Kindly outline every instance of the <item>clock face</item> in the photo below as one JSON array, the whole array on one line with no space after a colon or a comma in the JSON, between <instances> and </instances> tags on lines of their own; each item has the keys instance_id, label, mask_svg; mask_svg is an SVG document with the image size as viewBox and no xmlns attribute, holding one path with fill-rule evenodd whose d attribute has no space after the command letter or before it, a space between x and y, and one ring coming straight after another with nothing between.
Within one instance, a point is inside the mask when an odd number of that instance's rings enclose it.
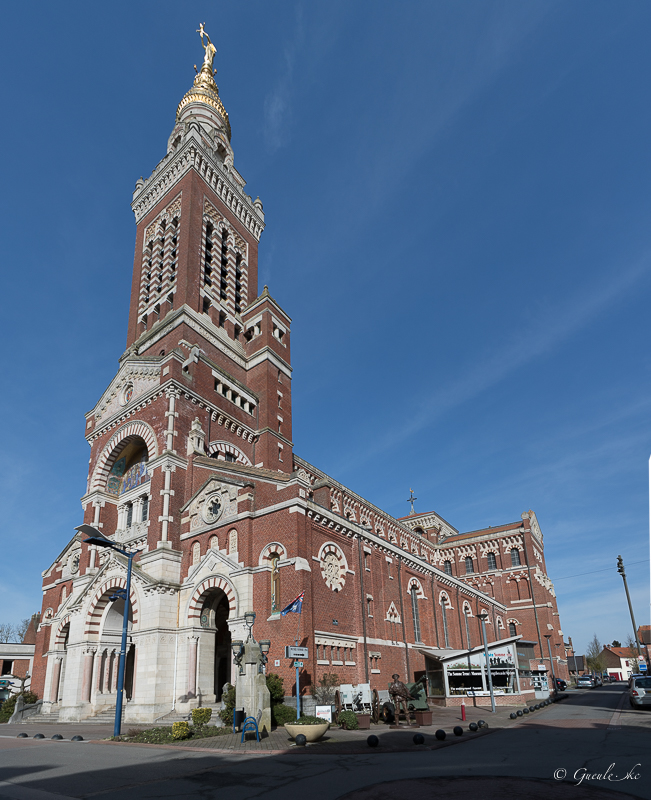
<instances>
[{"instance_id":1,"label":"clock face","mask_svg":"<svg viewBox=\"0 0 651 800\"><path fill-rule=\"evenodd\" d=\"M223 509L221 498L217 495L211 495L205 502L202 509L202 518L206 524L210 524L219 519Z\"/></svg>"}]
</instances>

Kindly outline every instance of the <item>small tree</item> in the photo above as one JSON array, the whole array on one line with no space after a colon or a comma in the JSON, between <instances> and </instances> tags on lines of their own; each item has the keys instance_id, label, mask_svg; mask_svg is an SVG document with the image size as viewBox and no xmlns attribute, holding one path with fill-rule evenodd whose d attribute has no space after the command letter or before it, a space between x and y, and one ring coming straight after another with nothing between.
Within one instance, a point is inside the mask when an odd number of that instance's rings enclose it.
<instances>
[{"instance_id":1,"label":"small tree","mask_svg":"<svg viewBox=\"0 0 651 800\"><path fill-rule=\"evenodd\" d=\"M603 648L595 632L586 652L586 659L588 667L592 672L598 673L602 673L604 669L604 663L602 654Z\"/></svg>"},{"instance_id":2,"label":"small tree","mask_svg":"<svg viewBox=\"0 0 651 800\"><path fill-rule=\"evenodd\" d=\"M0 623L0 643L6 643L14 641L14 626L10 623Z\"/></svg>"},{"instance_id":3,"label":"small tree","mask_svg":"<svg viewBox=\"0 0 651 800\"><path fill-rule=\"evenodd\" d=\"M284 679L274 673L269 673L266 677L266 685L270 693L271 704L273 705L283 703L285 695L284 690Z\"/></svg>"},{"instance_id":4,"label":"small tree","mask_svg":"<svg viewBox=\"0 0 651 800\"><path fill-rule=\"evenodd\" d=\"M635 640L631 634L629 634L626 641L626 645L628 649L629 662L630 668L632 673L637 673L639 670L639 664L640 658Z\"/></svg>"},{"instance_id":5,"label":"small tree","mask_svg":"<svg viewBox=\"0 0 651 800\"><path fill-rule=\"evenodd\" d=\"M337 673L324 673L316 685L314 684L311 685L311 694L319 705L330 705L334 702L336 689L340 683L340 679Z\"/></svg>"}]
</instances>

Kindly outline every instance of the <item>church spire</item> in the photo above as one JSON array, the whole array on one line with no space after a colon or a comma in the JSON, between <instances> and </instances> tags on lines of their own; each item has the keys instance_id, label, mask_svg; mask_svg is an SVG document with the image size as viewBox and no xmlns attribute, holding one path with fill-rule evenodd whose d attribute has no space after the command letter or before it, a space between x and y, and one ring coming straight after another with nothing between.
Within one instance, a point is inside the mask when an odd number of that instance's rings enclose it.
<instances>
[{"instance_id":1,"label":"church spire","mask_svg":"<svg viewBox=\"0 0 651 800\"><path fill-rule=\"evenodd\" d=\"M214 78L216 71L213 67L213 60L217 50L204 29L204 23L201 23L198 30L205 53L203 63L194 80L192 88L185 94L177 109L176 118L177 122L185 121L191 116L198 111L196 103L205 106L209 106L212 112L213 121L218 128L222 128L225 132L229 142L231 138L231 129L228 115L222 103L217 85Z\"/></svg>"}]
</instances>

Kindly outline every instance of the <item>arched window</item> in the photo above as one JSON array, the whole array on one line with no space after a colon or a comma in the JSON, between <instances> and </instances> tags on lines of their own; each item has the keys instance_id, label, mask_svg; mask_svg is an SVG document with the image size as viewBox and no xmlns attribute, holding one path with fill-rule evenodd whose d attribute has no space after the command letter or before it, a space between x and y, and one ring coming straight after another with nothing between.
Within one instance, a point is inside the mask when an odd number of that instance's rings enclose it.
<instances>
[{"instance_id":1,"label":"arched window","mask_svg":"<svg viewBox=\"0 0 651 800\"><path fill-rule=\"evenodd\" d=\"M421 634L418 604L418 587L414 584L411 588L410 592L411 596L413 619L415 642L421 642Z\"/></svg>"},{"instance_id":2,"label":"arched window","mask_svg":"<svg viewBox=\"0 0 651 800\"><path fill-rule=\"evenodd\" d=\"M149 496L145 494L142 498L141 509L141 521L143 522L148 519L149 511Z\"/></svg>"},{"instance_id":3,"label":"arched window","mask_svg":"<svg viewBox=\"0 0 651 800\"><path fill-rule=\"evenodd\" d=\"M470 607L466 604L463 609L464 613L465 625L467 644L469 651L472 647L471 642L469 624L469 618L471 615L471 611Z\"/></svg>"},{"instance_id":4,"label":"arched window","mask_svg":"<svg viewBox=\"0 0 651 800\"><path fill-rule=\"evenodd\" d=\"M518 548L512 548L510 552L511 556L511 567L521 566L520 554Z\"/></svg>"},{"instance_id":5,"label":"arched window","mask_svg":"<svg viewBox=\"0 0 651 800\"><path fill-rule=\"evenodd\" d=\"M489 570L493 570L497 569L496 556L494 552L488 552L487 555L487 562Z\"/></svg>"},{"instance_id":6,"label":"arched window","mask_svg":"<svg viewBox=\"0 0 651 800\"><path fill-rule=\"evenodd\" d=\"M445 645L446 648L450 646L449 643L449 633L447 615L447 606L448 600L444 595L441 600L442 615Z\"/></svg>"},{"instance_id":7,"label":"arched window","mask_svg":"<svg viewBox=\"0 0 651 800\"><path fill-rule=\"evenodd\" d=\"M229 537L228 541L229 545L228 552L229 550L229 555L238 552L238 535L236 529L232 529L229 533Z\"/></svg>"},{"instance_id":8,"label":"arched window","mask_svg":"<svg viewBox=\"0 0 651 800\"><path fill-rule=\"evenodd\" d=\"M452 576L452 566L450 561L446 560L443 565L445 574Z\"/></svg>"},{"instance_id":9,"label":"arched window","mask_svg":"<svg viewBox=\"0 0 651 800\"><path fill-rule=\"evenodd\" d=\"M474 571L472 558L468 556L468 557L465 558L465 568L466 574L472 574Z\"/></svg>"},{"instance_id":10,"label":"arched window","mask_svg":"<svg viewBox=\"0 0 651 800\"><path fill-rule=\"evenodd\" d=\"M270 555L271 573L271 613L277 613L280 609L280 580L279 565L280 557L278 553L274 553Z\"/></svg>"},{"instance_id":11,"label":"arched window","mask_svg":"<svg viewBox=\"0 0 651 800\"><path fill-rule=\"evenodd\" d=\"M195 542L192 546L192 566L196 566L200 560L200 542Z\"/></svg>"},{"instance_id":12,"label":"arched window","mask_svg":"<svg viewBox=\"0 0 651 800\"><path fill-rule=\"evenodd\" d=\"M209 547L214 550L219 550L219 542L218 537L215 535L210 538Z\"/></svg>"},{"instance_id":13,"label":"arched window","mask_svg":"<svg viewBox=\"0 0 651 800\"><path fill-rule=\"evenodd\" d=\"M507 624L509 624L509 635L512 636L516 636L517 634L516 627L516 623L512 621L511 621Z\"/></svg>"},{"instance_id":14,"label":"arched window","mask_svg":"<svg viewBox=\"0 0 651 800\"><path fill-rule=\"evenodd\" d=\"M61 600L60 605L62 605L65 603L67 596L67 590L66 586L63 586L61 592Z\"/></svg>"}]
</instances>

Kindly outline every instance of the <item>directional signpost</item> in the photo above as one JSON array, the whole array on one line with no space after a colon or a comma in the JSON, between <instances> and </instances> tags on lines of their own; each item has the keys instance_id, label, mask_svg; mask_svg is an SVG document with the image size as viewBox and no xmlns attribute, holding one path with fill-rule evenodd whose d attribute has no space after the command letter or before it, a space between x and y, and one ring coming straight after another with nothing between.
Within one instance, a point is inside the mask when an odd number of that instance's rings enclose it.
<instances>
[{"instance_id":1,"label":"directional signpost","mask_svg":"<svg viewBox=\"0 0 651 800\"><path fill-rule=\"evenodd\" d=\"M303 661L298 659L308 659L308 647L290 646L285 646L285 657L294 660L294 664L296 671L296 705L297 719L300 718L300 692L299 669L303 667Z\"/></svg>"}]
</instances>

